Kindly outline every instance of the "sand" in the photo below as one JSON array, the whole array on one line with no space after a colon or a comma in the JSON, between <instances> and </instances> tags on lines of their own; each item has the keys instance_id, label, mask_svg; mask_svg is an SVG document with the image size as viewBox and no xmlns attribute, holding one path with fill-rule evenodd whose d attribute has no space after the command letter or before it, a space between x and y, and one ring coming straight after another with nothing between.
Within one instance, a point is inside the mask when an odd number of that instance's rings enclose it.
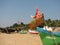
<instances>
[{"instance_id":1,"label":"sand","mask_svg":"<svg viewBox=\"0 0 60 45\"><path fill-rule=\"evenodd\" d=\"M55 32L60 32L60 27L56 27L54 31Z\"/></svg>"},{"instance_id":2,"label":"sand","mask_svg":"<svg viewBox=\"0 0 60 45\"><path fill-rule=\"evenodd\" d=\"M21 34L17 33L11 34L0 33L0 45L42 45L41 39L40 38L38 34L28 34L30 33L26 34Z\"/></svg>"}]
</instances>

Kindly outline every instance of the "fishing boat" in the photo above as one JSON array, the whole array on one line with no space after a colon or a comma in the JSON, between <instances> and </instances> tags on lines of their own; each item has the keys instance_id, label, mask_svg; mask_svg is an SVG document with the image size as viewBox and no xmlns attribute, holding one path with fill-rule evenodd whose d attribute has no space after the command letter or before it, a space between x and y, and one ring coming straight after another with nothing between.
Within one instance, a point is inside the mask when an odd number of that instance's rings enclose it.
<instances>
[{"instance_id":1,"label":"fishing boat","mask_svg":"<svg viewBox=\"0 0 60 45\"><path fill-rule=\"evenodd\" d=\"M46 30L42 29L44 28L37 27L38 28L36 28L38 32L39 30L39 34L43 43L43 45L60 45L60 32L53 32Z\"/></svg>"}]
</instances>

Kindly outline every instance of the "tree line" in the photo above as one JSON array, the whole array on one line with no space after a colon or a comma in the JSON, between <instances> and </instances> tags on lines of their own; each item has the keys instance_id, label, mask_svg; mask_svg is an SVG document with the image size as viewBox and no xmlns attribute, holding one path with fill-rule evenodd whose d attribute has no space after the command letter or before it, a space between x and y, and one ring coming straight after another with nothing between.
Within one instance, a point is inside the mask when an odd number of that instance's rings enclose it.
<instances>
[{"instance_id":1,"label":"tree line","mask_svg":"<svg viewBox=\"0 0 60 45\"><path fill-rule=\"evenodd\" d=\"M43 26L47 26L54 27L60 27L60 20L54 20L49 19L42 21L44 22ZM29 24L24 24L22 21L21 24L18 24L16 23L9 27L23 27L24 29L28 29L29 28Z\"/></svg>"},{"instance_id":2,"label":"tree line","mask_svg":"<svg viewBox=\"0 0 60 45\"><path fill-rule=\"evenodd\" d=\"M53 27L60 27L60 20L56 20L46 19L48 20L44 20L44 25L50 26Z\"/></svg>"}]
</instances>

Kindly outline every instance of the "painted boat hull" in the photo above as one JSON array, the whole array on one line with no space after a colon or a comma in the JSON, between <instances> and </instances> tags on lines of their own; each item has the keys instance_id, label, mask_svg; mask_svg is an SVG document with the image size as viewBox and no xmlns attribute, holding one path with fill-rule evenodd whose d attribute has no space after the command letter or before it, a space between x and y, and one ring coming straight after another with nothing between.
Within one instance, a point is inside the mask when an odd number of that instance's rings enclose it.
<instances>
[{"instance_id":1,"label":"painted boat hull","mask_svg":"<svg viewBox=\"0 0 60 45\"><path fill-rule=\"evenodd\" d=\"M42 28L37 27L38 32L39 30L39 35L41 38L43 45L57 45L55 44L60 45L60 34L57 32L58 33L54 32L48 32L47 30L43 30Z\"/></svg>"}]
</instances>

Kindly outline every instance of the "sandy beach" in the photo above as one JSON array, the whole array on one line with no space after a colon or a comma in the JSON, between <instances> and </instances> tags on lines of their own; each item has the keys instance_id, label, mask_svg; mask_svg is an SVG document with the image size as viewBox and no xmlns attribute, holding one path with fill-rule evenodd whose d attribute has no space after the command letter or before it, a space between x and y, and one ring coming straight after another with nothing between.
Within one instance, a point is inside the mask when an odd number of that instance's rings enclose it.
<instances>
[{"instance_id":1,"label":"sandy beach","mask_svg":"<svg viewBox=\"0 0 60 45\"><path fill-rule=\"evenodd\" d=\"M1 33L0 36L0 45L42 45L41 39L40 38L38 34L28 34L30 33L26 34L18 34L20 33L9 34Z\"/></svg>"}]
</instances>

